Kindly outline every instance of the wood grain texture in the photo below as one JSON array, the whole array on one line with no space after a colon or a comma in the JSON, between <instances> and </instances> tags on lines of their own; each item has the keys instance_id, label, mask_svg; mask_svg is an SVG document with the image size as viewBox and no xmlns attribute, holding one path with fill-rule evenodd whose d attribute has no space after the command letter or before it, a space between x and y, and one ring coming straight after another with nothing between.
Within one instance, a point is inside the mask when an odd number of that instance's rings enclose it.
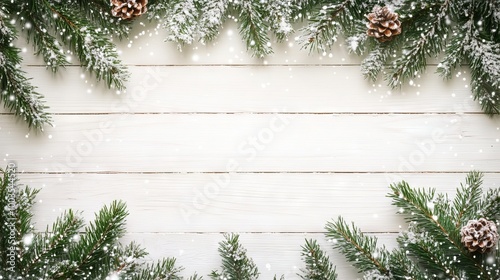
<instances>
[{"instance_id":1,"label":"wood grain texture","mask_svg":"<svg viewBox=\"0 0 500 280\"><path fill-rule=\"evenodd\" d=\"M163 113L196 112L224 113L231 112L262 113L281 111L307 113L391 113L398 112L413 113L432 112L441 113L470 112L481 113L480 106L470 97L468 73L460 78L445 82L435 73L437 67L429 66L429 72L414 82L413 86L407 85L401 89L391 90L384 86L384 80L373 83L364 79L358 66L214 66L209 68L201 66L130 66L132 75L127 92L118 95L108 90L101 84L96 84L88 74L84 74L82 69L73 66L54 75L43 67L27 67L28 75L35 77L33 81L45 95L50 112L57 113Z\"/></svg>"},{"instance_id":2,"label":"wood grain texture","mask_svg":"<svg viewBox=\"0 0 500 280\"><path fill-rule=\"evenodd\" d=\"M489 118L483 115L457 115L353 114L165 114L113 115L75 115L55 116L56 127L47 129L45 137L34 136L26 138L22 127L12 122L11 116L0 116L0 135L4 139L1 153L12 153L24 170L32 172L231 172L402 172L408 171L435 172L467 171L477 169L487 172L496 172L500 166L500 160L495 152L498 146L500 120Z\"/></svg>"},{"instance_id":3,"label":"wood grain texture","mask_svg":"<svg viewBox=\"0 0 500 280\"><path fill-rule=\"evenodd\" d=\"M288 174L284 173L270 174L263 173L233 174L222 174L21 174L21 180L33 187L42 189L38 197L42 201L36 205L36 219L38 227L42 229L53 221L61 212L69 208L83 210L86 220L93 219L93 213L103 206L116 199L120 199L126 202L130 211L128 230L135 233L166 232L323 232L326 221L341 215L354 222L366 232L396 232L406 227L401 215L394 215L398 210L391 205L391 200L384 195L389 192L389 185L404 179L413 187L436 188L438 192L445 192L453 195L457 187L465 181L465 174L413 174L409 173L365 174L333 174L311 173ZM484 188L494 188L500 179L500 173L486 174ZM161 217L161 222L152 222L151 217Z\"/></svg>"},{"instance_id":4,"label":"wood grain texture","mask_svg":"<svg viewBox=\"0 0 500 280\"><path fill-rule=\"evenodd\" d=\"M323 54L308 54L292 39L275 47L275 54L263 60L253 58L246 51L234 23L226 23L218 41L205 45L188 46L180 54L172 43L165 43L163 30L156 32L151 24L137 22L131 38L118 44L121 57L132 74L127 91L118 94L105 88L76 64L53 75L21 38L16 44L26 48L22 67L46 97L55 125L38 134L29 131L9 113L0 108L0 157L5 162L14 160L19 164L21 181L43 190L34 211L38 229L42 229L68 208L82 210L87 221L102 205L119 198L127 202L130 213L126 240L138 240L151 252L151 259L174 255L186 269L186 275L196 271L205 275L220 264L216 249L223 232L242 232L242 242L263 273L261 279L283 274L289 279L296 279L301 266L300 249L305 237L318 239L331 255L342 280L360 278L338 253L332 251L323 236L325 222L340 215L379 238L391 248L399 231L406 226L386 196L389 183L405 179L413 186L432 187L452 195L470 169L486 172L484 188L496 188L500 179L500 119L487 117L471 97L469 72L464 67L451 81L444 81L435 73L437 60L431 59L426 72L397 90L387 88L384 81L368 82L360 73L360 58L350 54L340 45Z\"/></svg>"}]
</instances>

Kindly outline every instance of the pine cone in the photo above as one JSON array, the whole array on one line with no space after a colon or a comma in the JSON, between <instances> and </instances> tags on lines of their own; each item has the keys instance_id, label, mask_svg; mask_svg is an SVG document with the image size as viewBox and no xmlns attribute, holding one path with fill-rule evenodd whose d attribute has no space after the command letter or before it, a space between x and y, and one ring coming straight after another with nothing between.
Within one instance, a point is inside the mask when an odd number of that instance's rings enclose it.
<instances>
[{"instance_id":1,"label":"pine cone","mask_svg":"<svg viewBox=\"0 0 500 280\"><path fill-rule=\"evenodd\" d=\"M468 221L466 225L461 229L461 241L470 252L474 252L478 251L484 253L491 251L495 247L499 237L495 223L482 218L478 220L472 220Z\"/></svg>"},{"instance_id":2,"label":"pine cone","mask_svg":"<svg viewBox=\"0 0 500 280\"><path fill-rule=\"evenodd\" d=\"M123 19L131 19L139 16L143 14L147 11L147 6L148 0L111 0L112 9L111 14L116 17L120 17Z\"/></svg>"},{"instance_id":3,"label":"pine cone","mask_svg":"<svg viewBox=\"0 0 500 280\"><path fill-rule=\"evenodd\" d=\"M379 42L391 41L393 37L401 33L401 23L398 19L399 15L396 13L391 12L387 6L382 7L378 6L375 6L372 13L370 13L366 16L369 21L367 24L367 35L371 37L375 37Z\"/></svg>"}]
</instances>

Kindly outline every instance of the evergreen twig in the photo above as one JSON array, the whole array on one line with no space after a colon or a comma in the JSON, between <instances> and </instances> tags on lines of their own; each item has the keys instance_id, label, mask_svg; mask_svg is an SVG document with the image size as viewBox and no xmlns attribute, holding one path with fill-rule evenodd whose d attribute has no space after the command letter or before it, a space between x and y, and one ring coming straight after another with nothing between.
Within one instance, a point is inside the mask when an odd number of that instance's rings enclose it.
<instances>
[{"instance_id":1,"label":"evergreen twig","mask_svg":"<svg viewBox=\"0 0 500 280\"><path fill-rule=\"evenodd\" d=\"M219 243L219 253L222 259L222 266L220 271L216 270L212 271L209 276L214 280L225 279L253 280L257 280L260 274L257 267L252 259L247 256L247 251L239 242L239 235L235 234L225 234L224 236L225 240Z\"/></svg>"},{"instance_id":2,"label":"evergreen twig","mask_svg":"<svg viewBox=\"0 0 500 280\"><path fill-rule=\"evenodd\" d=\"M482 183L482 174L474 171L467 175L465 184L458 188L456 198L452 202L443 194L437 194L435 189L413 189L405 182L391 185L391 192L388 196L393 199L393 204L399 209L398 213L404 215L409 224L409 229L401 234L398 238L399 247L390 252L376 247L376 238L367 237L354 225L348 226L342 218L327 224L327 237L333 238L334 245L360 272L364 273L365 279L372 279L376 276L382 279L409 279L422 280L431 278L448 279L480 279L489 280L498 279L500 262L498 246L490 255L469 252L461 242L460 229L470 220L476 220L480 217L485 217L497 223L500 206L499 189L489 190L484 197L480 187Z\"/></svg>"},{"instance_id":3,"label":"evergreen twig","mask_svg":"<svg viewBox=\"0 0 500 280\"><path fill-rule=\"evenodd\" d=\"M302 246L302 258L306 264L306 268L302 270L303 275L299 275L301 279L308 280L337 280L337 274L334 265L330 261L328 256L320 247L315 240L306 240L306 244Z\"/></svg>"},{"instance_id":4,"label":"evergreen twig","mask_svg":"<svg viewBox=\"0 0 500 280\"><path fill-rule=\"evenodd\" d=\"M332 241L334 248L339 250L358 270L359 272L370 271L378 271L382 275L389 276L390 270L388 266L389 255L385 247L379 248L377 246L377 238L364 235L361 230L353 225L349 226L341 216L335 221L328 222L325 228L327 229L326 237Z\"/></svg>"}]
</instances>

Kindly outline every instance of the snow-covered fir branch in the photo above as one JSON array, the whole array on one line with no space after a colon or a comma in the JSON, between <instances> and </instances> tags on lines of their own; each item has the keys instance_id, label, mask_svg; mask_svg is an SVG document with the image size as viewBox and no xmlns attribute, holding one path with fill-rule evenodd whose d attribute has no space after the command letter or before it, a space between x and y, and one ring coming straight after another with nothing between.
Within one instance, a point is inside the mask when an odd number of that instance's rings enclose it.
<instances>
[{"instance_id":1,"label":"snow-covered fir branch","mask_svg":"<svg viewBox=\"0 0 500 280\"><path fill-rule=\"evenodd\" d=\"M167 30L169 34L167 38L168 41L177 42L179 50L181 50L183 45L185 44L189 45L196 41L197 37L197 26L198 10L196 7L195 0L181 0L177 1L173 1L170 3L171 7L162 26Z\"/></svg>"},{"instance_id":2,"label":"snow-covered fir branch","mask_svg":"<svg viewBox=\"0 0 500 280\"><path fill-rule=\"evenodd\" d=\"M213 40L218 34L221 27L225 20L228 6L228 0L220 0L216 1L212 0L197 0L197 3L200 8L200 12L198 32L200 38L203 43L207 41Z\"/></svg>"}]
</instances>

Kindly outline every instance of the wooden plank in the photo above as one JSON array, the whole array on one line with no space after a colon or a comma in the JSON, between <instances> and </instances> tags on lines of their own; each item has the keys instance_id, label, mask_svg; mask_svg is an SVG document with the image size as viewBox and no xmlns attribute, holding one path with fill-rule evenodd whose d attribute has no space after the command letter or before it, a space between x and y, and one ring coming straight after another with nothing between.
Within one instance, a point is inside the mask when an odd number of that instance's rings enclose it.
<instances>
[{"instance_id":1,"label":"wooden plank","mask_svg":"<svg viewBox=\"0 0 500 280\"><path fill-rule=\"evenodd\" d=\"M248 233L242 233L239 238L243 246L248 250L247 254L253 259L261 273L260 279L273 279L274 275L284 275L285 279L296 280L301 278L297 275L305 266L301 258L301 246L305 243L305 239L316 239L322 248L329 254L331 262L336 265L338 279L357 279L362 276L356 273L356 269L350 266L339 252L331 248L331 244L324 238L323 234L281 233L277 234L271 233L262 234ZM140 242L150 253L147 260L152 261L165 257L175 257L178 265L185 267L183 274L189 276L196 272L200 275L205 276L215 269L219 269L221 265L221 259L217 252L218 244L224 237L220 234L154 234L131 234L124 238L124 242L134 240ZM390 250L395 247L397 234L378 234L379 246L385 245Z\"/></svg>"},{"instance_id":2,"label":"wooden plank","mask_svg":"<svg viewBox=\"0 0 500 280\"><path fill-rule=\"evenodd\" d=\"M442 115L385 114L379 115L333 114L180 114L138 115L80 115L54 116L56 127L47 129L46 134L26 136L26 128L12 122L12 116L0 116L0 134L3 144L0 148L0 154L18 161L25 171L38 172L52 171L63 172L285 172L427 172L469 171L471 168L493 173L500 169L500 159L496 153L500 136L500 119L479 115Z\"/></svg>"},{"instance_id":3,"label":"wooden plank","mask_svg":"<svg viewBox=\"0 0 500 280\"><path fill-rule=\"evenodd\" d=\"M392 91L386 86L384 81L374 83L364 80L358 67L311 66L235 67L224 66L218 67L158 67L147 66L143 67L130 67L132 75L128 87L128 92L117 95L114 91L106 89L102 83L96 84L88 74L83 74L82 69L72 67L54 74L42 67L27 67L28 75L34 78L33 82L45 96L52 113L104 113L109 112L142 113L199 112L272 112L276 111L325 113L323 112L358 113L374 112L379 113L404 112L482 112L480 106L470 97L469 80L468 74L462 75L461 79L454 79L446 83L435 73L436 67L429 67L428 73L413 82L413 86L406 86L399 90Z\"/></svg>"},{"instance_id":4,"label":"wooden plank","mask_svg":"<svg viewBox=\"0 0 500 280\"><path fill-rule=\"evenodd\" d=\"M366 232L396 232L406 227L401 215L396 215L397 210L386 195L389 191L388 184L405 180L413 187L426 188L433 187L453 198L455 190L465 179L465 174L353 174L287 173L275 174L257 173L255 174L20 174L21 182L42 190L37 198L42 201L35 206L35 218L38 229L44 229L47 224L51 224L61 212L70 208L83 211L87 221L93 219L93 213L97 212L103 205L119 199L126 202L130 213L127 227L129 232L294 232L322 232L327 221L340 215L349 221L353 221ZM483 186L485 190L498 187L500 173L486 174Z\"/></svg>"}]
</instances>

